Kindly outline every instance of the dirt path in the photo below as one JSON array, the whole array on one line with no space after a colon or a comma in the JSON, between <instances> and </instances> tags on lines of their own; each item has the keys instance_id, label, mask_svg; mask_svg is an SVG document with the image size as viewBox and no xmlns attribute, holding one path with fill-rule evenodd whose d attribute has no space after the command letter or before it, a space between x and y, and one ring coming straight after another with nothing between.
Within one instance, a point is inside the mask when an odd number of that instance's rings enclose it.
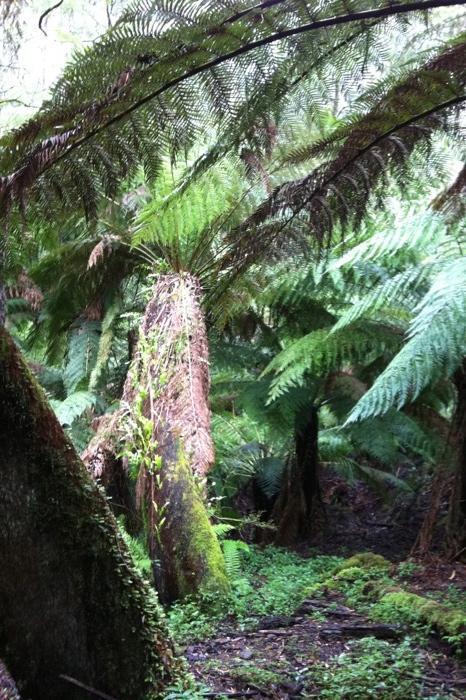
<instances>
[{"instance_id":1,"label":"dirt path","mask_svg":"<svg viewBox=\"0 0 466 700\"><path fill-rule=\"evenodd\" d=\"M313 679L313 668L317 664L332 664L339 655L349 649L351 639L373 636L395 643L406 635L406 630L392 625L377 625L344 605L338 594L329 592L325 598L307 600L292 617L272 617L260 619L255 629L240 632L227 624L220 629L216 637L187 647L185 652L192 671L198 680L209 689L207 697L219 698L223 696L279 699L308 698L321 696ZM418 697L443 698L466 698L466 673L438 642L432 639L432 644L422 650L423 678ZM355 695L360 700L364 700L362 695Z\"/></svg>"}]
</instances>

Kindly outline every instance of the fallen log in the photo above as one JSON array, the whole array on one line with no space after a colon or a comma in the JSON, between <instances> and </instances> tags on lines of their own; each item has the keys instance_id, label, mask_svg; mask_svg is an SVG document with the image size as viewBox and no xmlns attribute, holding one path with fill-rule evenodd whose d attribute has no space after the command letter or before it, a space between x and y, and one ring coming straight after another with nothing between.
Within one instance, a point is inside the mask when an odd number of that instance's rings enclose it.
<instances>
[{"instance_id":1,"label":"fallen log","mask_svg":"<svg viewBox=\"0 0 466 700\"><path fill-rule=\"evenodd\" d=\"M404 631L402 627L398 625L376 624L350 624L346 625L337 625L330 627L322 628L319 632L320 635L327 636L340 636L361 638L365 637L372 636L378 639L398 639L402 636Z\"/></svg>"}]
</instances>

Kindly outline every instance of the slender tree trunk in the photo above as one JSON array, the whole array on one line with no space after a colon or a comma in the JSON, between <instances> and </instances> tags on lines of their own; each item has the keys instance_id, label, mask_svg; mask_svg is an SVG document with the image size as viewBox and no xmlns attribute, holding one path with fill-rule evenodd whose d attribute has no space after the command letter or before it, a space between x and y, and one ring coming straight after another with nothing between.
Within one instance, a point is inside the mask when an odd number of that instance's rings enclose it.
<instances>
[{"instance_id":1,"label":"slender tree trunk","mask_svg":"<svg viewBox=\"0 0 466 700\"><path fill-rule=\"evenodd\" d=\"M305 422L298 420L295 432L295 455L290 459L285 472L282 488L273 512L273 518L277 525L275 544L282 546L290 546L306 540L314 539L321 534L324 520L324 513L319 480L318 447L318 410L312 406Z\"/></svg>"},{"instance_id":2,"label":"slender tree trunk","mask_svg":"<svg viewBox=\"0 0 466 700\"><path fill-rule=\"evenodd\" d=\"M455 474L450 503L448 530L450 548L452 557L466 559L466 359L453 377L457 392L457 403L453 423L453 436L455 447Z\"/></svg>"},{"instance_id":3,"label":"slender tree trunk","mask_svg":"<svg viewBox=\"0 0 466 700\"><path fill-rule=\"evenodd\" d=\"M410 552L411 556L424 556L431 551L434 538L439 528L444 504L448 497L451 490L452 476L451 471L448 466L454 453L452 423L429 407L411 405L404 410L415 418L420 418L430 430L436 433L443 443L443 451L438 456L430 488L429 503L415 542Z\"/></svg>"},{"instance_id":4,"label":"slender tree trunk","mask_svg":"<svg viewBox=\"0 0 466 700\"><path fill-rule=\"evenodd\" d=\"M6 298L5 287L0 276L0 327L3 327L5 325L6 315Z\"/></svg>"},{"instance_id":5,"label":"slender tree trunk","mask_svg":"<svg viewBox=\"0 0 466 700\"><path fill-rule=\"evenodd\" d=\"M146 700L164 697L164 688L179 674L171 643L154 596L133 567L105 498L87 473L8 334L0 329L0 655L6 662L24 697L36 700L77 700L83 698L83 691L60 676L66 676L120 700Z\"/></svg>"},{"instance_id":6,"label":"slender tree trunk","mask_svg":"<svg viewBox=\"0 0 466 700\"><path fill-rule=\"evenodd\" d=\"M204 318L200 307L201 291L199 281L187 274L168 274L159 278L154 287L152 298L147 307L142 325L137 355L128 375L124 393L129 412L128 448L133 443L134 456L139 465L137 491L139 504L146 517L151 555L156 562L154 573L157 589L163 601L168 602L192 593L223 593L229 589L222 552L208 516L202 479L213 463L214 453L210 429L208 348ZM137 445L148 436L147 445Z\"/></svg>"}]
</instances>

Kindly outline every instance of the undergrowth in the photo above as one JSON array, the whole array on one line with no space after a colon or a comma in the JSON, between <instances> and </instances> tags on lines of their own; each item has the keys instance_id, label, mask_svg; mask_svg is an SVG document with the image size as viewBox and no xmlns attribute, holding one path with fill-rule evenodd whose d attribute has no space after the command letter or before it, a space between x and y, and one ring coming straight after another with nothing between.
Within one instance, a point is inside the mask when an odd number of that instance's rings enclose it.
<instances>
[{"instance_id":1,"label":"undergrowth","mask_svg":"<svg viewBox=\"0 0 466 700\"><path fill-rule=\"evenodd\" d=\"M312 680L319 688L318 697L331 699L349 700L355 698L376 698L380 700L409 700L421 697L422 679L422 660L419 653L412 648L410 640L406 639L398 645L370 637L347 643L347 650L329 662L315 665L311 672ZM313 694L306 697L317 697Z\"/></svg>"},{"instance_id":2,"label":"undergrowth","mask_svg":"<svg viewBox=\"0 0 466 700\"><path fill-rule=\"evenodd\" d=\"M342 559L334 556L317 556L308 559L304 559L293 553L271 547L263 549L251 546L242 556L242 569L237 577L232 580L232 592L224 602L223 608L214 613L212 603L208 598L194 599L174 604L168 614L169 625L176 640L182 644L202 639L211 635L223 619L233 623L240 629L253 626L257 620L266 616L292 614L305 598L311 585L320 581L331 573Z\"/></svg>"},{"instance_id":3,"label":"undergrowth","mask_svg":"<svg viewBox=\"0 0 466 700\"><path fill-rule=\"evenodd\" d=\"M457 695L432 694L423 677L427 653L423 649L434 626L413 607L419 600L424 605L438 606L434 595L424 598L401 588L419 569L419 565L410 563L393 565L382 557L369 553L359 554L345 560L335 556L316 555L308 560L281 549L250 546L242 555L241 566L232 582L232 591L221 609L206 597L175 604L168 613L169 625L179 647L234 629L240 631L252 628L266 617L281 617L280 622L287 624L286 617L294 613L305 599L326 598L330 592L329 607L338 607L334 596L335 592L348 605L371 620L401 625L406 635L399 641L385 641L370 637L346 642L342 652L321 661L314 661L301 669L280 666L280 659L269 660L257 657L247 662L232 658L227 675L242 686L272 693L288 682L300 685L303 698L321 697L336 700L359 698L377 698L381 700L411 700L421 697L431 700L450 700ZM442 594L442 612L452 610L462 615L461 606L454 607L461 597L457 587L451 585ZM173 700L193 700L206 696L207 690L200 685L189 690L175 690L169 697ZM204 669L224 674L224 660L210 659L204 665ZM459 649L465 637L460 631L456 634L440 635L453 646ZM313 624L326 621L325 611L313 616Z\"/></svg>"}]
</instances>

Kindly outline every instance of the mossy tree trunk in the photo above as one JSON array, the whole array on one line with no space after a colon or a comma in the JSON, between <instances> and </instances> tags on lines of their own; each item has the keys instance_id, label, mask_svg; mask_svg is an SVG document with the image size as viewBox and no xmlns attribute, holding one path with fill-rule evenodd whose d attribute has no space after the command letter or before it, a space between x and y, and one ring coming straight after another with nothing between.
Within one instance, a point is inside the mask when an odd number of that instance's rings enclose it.
<instances>
[{"instance_id":1,"label":"mossy tree trunk","mask_svg":"<svg viewBox=\"0 0 466 700\"><path fill-rule=\"evenodd\" d=\"M162 600L167 603L188 594L203 593L223 594L229 589L221 548L208 516L202 479L213 463L214 456L208 400L210 374L206 330L201 305L201 289L197 279L186 273L160 276L154 286L152 298L147 307L141 329L137 355L128 375L124 393L129 412L127 446L134 453L128 457L138 467L137 496L148 528L150 552L155 562L154 573L157 589Z\"/></svg>"},{"instance_id":2,"label":"mossy tree trunk","mask_svg":"<svg viewBox=\"0 0 466 700\"><path fill-rule=\"evenodd\" d=\"M450 504L449 521L448 525L451 554L454 558L459 557L466 560L466 359L454 375L454 381L457 392L457 402L453 422L453 438L455 449L455 471Z\"/></svg>"},{"instance_id":3,"label":"mossy tree trunk","mask_svg":"<svg viewBox=\"0 0 466 700\"><path fill-rule=\"evenodd\" d=\"M322 533L324 518L324 512L320 489L318 451L318 410L315 406L311 406L306 415L297 417L295 432L295 454L290 458L285 472L281 491L274 508L272 517L277 526L275 538L275 544L282 546L291 546L300 542L317 538Z\"/></svg>"},{"instance_id":4,"label":"mossy tree trunk","mask_svg":"<svg viewBox=\"0 0 466 700\"><path fill-rule=\"evenodd\" d=\"M147 700L164 696L164 689L178 674L178 667L156 599L134 568L103 494L87 473L8 334L0 328L0 657L4 659L24 696L36 700L83 699L83 690L61 678L66 676L120 700Z\"/></svg>"}]
</instances>

